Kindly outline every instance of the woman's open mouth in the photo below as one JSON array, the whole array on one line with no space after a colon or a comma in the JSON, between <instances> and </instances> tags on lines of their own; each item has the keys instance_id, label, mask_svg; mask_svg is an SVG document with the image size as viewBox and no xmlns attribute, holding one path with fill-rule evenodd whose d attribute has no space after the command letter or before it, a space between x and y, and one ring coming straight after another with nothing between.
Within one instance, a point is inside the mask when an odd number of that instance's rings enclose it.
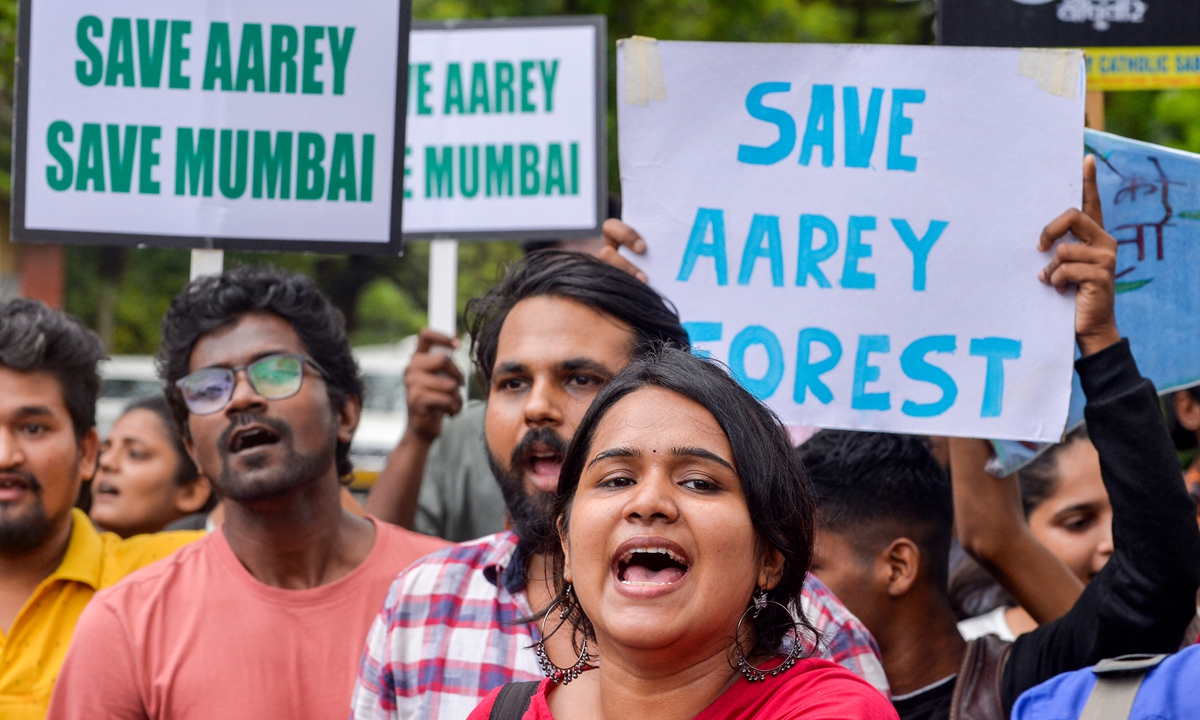
<instances>
[{"instance_id":1,"label":"woman's open mouth","mask_svg":"<svg viewBox=\"0 0 1200 720\"><path fill-rule=\"evenodd\" d=\"M681 581L689 571L690 562L685 552L676 544L661 538L643 537L628 541L619 549L614 568L615 577L619 583L629 589L638 588L660 588L664 589Z\"/></svg>"}]
</instances>

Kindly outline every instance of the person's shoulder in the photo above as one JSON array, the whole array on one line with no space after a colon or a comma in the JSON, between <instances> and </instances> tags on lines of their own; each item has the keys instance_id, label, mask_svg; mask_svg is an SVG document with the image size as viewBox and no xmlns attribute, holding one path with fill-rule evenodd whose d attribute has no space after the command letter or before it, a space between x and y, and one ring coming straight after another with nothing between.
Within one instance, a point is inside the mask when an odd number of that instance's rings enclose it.
<instances>
[{"instance_id":1,"label":"person's shoulder","mask_svg":"<svg viewBox=\"0 0 1200 720\"><path fill-rule=\"evenodd\" d=\"M777 709L769 715L779 718L813 720L851 717L866 720L892 720L898 716L888 699L865 680L841 666L826 660L810 658L798 662L794 668L781 676L781 681L774 691L770 704Z\"/></svg>"},{"instance_id":2,"label":"person's shoulder","mask_svg":"<svg viewBox=\"0 0 1200 720\"><path fill-rule=\"evenodd\" d=\"M100 535L102 548L103 566L100 578L100 588L108 588L131 574L172 555L178 550L197 542L205 537L204 531L171 531L149 534L137 535L127 539L122 539L114 533L106 532Z\"/></svg>"},{"instance_id":3,"label":"person's shoulder","mask_svg":"<svg viewBox=\"0 0 1200 720\"><path fill-rule=\"evenodd\" d=\"M443 549L451 544L447 541L437 537L416 532L383 521L373 517L378 535L390 545L390 549L393 554L409 558L402 566L406 566L419 559Z\"/></svg>"},{"instance_id":4,"label":"person's shoulder","mask_svg":"<svg viewBox=\"0 0 1200 720\"><path fill-rule=\"evenodd\" d=\"M437 595L452 594L468 599L484 592L497 593L497 587L483 575L486 569L495 562L511 554L508 549L516 546L512 533L506 531L467 542L448 545L414 562L398 575L389 590L385 604L385 611L398 609L417 598L426 598Z\"/></svg>"},{"instance_id":5,"label":"person's shoulder","mask_svg":"<svg viewBox=\"0 0 1200 720\"><path fill-rule=\"evenodd\" d=\"M104 585L94 598L95 602L105 603L114 608L131 604L141 606L154 602L160 597L164 589L172 585L194 568L203 553L211 551L215 536L199 532L171 532L136 537L121 541L116 551L128 553L122 560L130 565L125 573L110 572L106 564L105 575L112 575L111 581ZM139 565L133 563L130 558L145 560ZM170 537L160 538L163 534Z\"/></svg>"}]
</instances>

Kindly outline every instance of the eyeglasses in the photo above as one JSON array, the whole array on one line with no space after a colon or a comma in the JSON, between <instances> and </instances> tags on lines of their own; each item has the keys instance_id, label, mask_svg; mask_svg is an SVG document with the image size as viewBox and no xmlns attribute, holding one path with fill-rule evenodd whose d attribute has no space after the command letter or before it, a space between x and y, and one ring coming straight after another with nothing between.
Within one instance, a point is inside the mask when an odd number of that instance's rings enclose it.
<instances>
[{"instance_id":1,"label":"eyeglasses","mask_svg":"<svg viewBox=\"0 0 1200 720\"><path fill-rule=\"evenodd\" d=\"M175 382L175 386L180 392L190 412L197 415L206 415L218 412L225 408L232 399L237 383L236 374L245 369L251 387L261 396L269 400L279 400L294 396L301 388L304 376L303 367L306 362L312 365L323 377L328 378L328 374L311 357L295 354L279 354L265 357L247 365L230 368L207 368L188 375Z\"/></svg>"}]
</instances>

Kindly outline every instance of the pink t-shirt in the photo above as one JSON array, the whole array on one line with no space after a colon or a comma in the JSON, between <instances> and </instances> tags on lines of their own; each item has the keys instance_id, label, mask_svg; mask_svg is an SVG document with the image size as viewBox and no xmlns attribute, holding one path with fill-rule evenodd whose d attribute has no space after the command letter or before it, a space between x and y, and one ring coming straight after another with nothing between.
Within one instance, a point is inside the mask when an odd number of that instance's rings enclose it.
<instances>
[{"instance_id":1,"label":"pink t-shirt","mask_svg":"<svg viewBox=\"0 0 1200 720\"><path fill-rule=\"evenodd\" d=\"M394 577L413 561L448 544L444 541L405 530L373 519L376 537L367 559L343 579L309 590L286 590L265 585L254 578L239 561L220 530L96 594L81 616L51 701L48 719L63 720L90 717L112 719L156 718L176 720L226 720L276 718L325 720L346 718L364 640Z\"/></svg>"},{"instance_id":2,"label":"pink t-shirt","mask_svg":"<svg viewBox=\"0 0 1200 720\"><path fill-rule=\"evenodd\" d=\"M740 677L709 706L696 716L695 720L897 720L896 710L881 693L861 678L840 666L822 659L806 659L798 662L793 668L778 676L769 676L761 682L751 683ZM548 680L543 680L521 720L555 720L549 710L546 693L553 689ZM488 720L500 688L496 688L468 715L468 720Z\"/></svg>"}]
</instances>

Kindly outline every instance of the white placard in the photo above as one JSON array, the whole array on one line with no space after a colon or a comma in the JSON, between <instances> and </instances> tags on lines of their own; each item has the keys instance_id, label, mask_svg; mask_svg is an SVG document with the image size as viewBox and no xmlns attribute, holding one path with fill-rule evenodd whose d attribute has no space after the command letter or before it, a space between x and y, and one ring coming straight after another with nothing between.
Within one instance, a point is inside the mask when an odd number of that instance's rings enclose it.
<instances>
[{"instance_id":1,"label":"white placard","mask_svg":"<svg viewBox=\"0 0 1200 720\"><path fill-rule=\"evenodd\" d=\"M1083 120L1082 54L1070 51L660 42L623 40L618 62L620 154L625 220L645 237L650 250L640 262L655 287L679 307L697 349L726 362L739 380L791 424L928 434L1057 441L1066 421L1073 354L1073 300L1038 282L1037 273L1048 260L1035 247L1044 224L1080 202Z\"/></svg>"},{"instance_id":2,"label":"white placard","mask_svg":"<svg viewBox=\"0 0 1200 720\"><path fill-rule=\"evenodd\" d=\"M317 0L247 0L236 3L178 0L167 5L153 0L23 0L17 164L18 238L43 241L362 252L400 250L399 203L392 198L395 137L403 137L403 117L397 117L398 86L405 80L409 3L392 0L334 3Z\"/></svg>"},{"instance_id":3,"label":"white placard","mask_svg":"<svg viewBox=\"0 0 1200 720\"><path fill-rule=\"evenodd\" d=\"M597 234L605 204L605 26L603 16L416 24L411 37L408 93L404 225L405 236L480 237L573 237Z\"/></svg>"}]
</instances>

